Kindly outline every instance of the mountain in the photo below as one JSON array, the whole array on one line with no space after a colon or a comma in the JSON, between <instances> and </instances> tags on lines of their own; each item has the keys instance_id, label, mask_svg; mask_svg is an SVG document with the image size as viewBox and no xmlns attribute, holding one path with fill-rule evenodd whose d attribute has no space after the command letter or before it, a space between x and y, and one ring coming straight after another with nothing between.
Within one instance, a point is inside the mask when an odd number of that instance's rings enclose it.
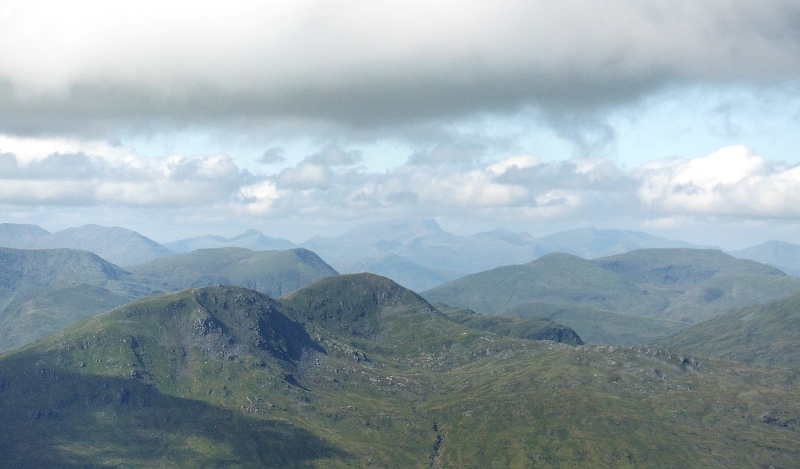
<instances>
[{"instance_id":1,"label":"mountain","mask_svg":"<svg viewBox=\"0 0 800 469\"><path fill-rule=\"evenodd\" d=\"M323 261L313 252L300 248L282 251L253 251L242 248L218 248L216 249L203 249L159 259L130 268L130 271L140 277L148 279L165 291L216 284L226 284L242 286L273 296L279 296L301 287L319 278L338 274L335 270Z\"/></svg>"},{"instance_id":2,"label":"mountain","mask_svg":"<svg viewBox=\"0 0 800 469\"><path fill-rule=\"evenodd\" d=\"M790 243L781 241L769 241L758 245L737 251L731 251L728 253L737 258L748 259L774 266L780 269L790 275L796 276L800 276L800 245Z\"/></svg>"},{"instance_id":3,"label":"mountain","mask_svg":"<svg viewBox=\"0 0 800 469\"><path fill-rule=\"evenodd\" d=\"M435 220L394 220L387 222L359 226L339 236L314 237L301 245L314 251L341 272L367 271L389 276L402 284L423 291L461 276L501 266L532 260L551 252L565 252L588 258L612 255L636 249L656 247L697 247L686 243L656 237L640 232L617 230L577 229L551 235L536 239L527 233L517 233L503 229L463 236L444 231Z\"/></svg>"},{"instance_id":4,"label":"mountain","mask_svg":"<svg viewBox=\"0 0 800 469\"><path fill-rule=\"evenodd\" d=\"M799 389L791 371L699 359L651 347L576 346L506 337L460 325L413 293L384 278L366 274L324 278L277 300L239 287L212 286L149 297L93 318L0 357L0 449L5 467L334 467L643 467L794 467L800 455L797 439Z\"/></svg>"},{"instance_id":5,"label":"mountain","mask_svg":"<svg viewBox=\"0 0 800 469\"><path fill-rule=\"evenodd\" d=\"M0 351L8 350L30 342L84 318L94 315L156 291L146 282L136 278L130 273L89 252L69 249L41 250L23 250L0 248L0 329L3 333L0 337Z\"/></svg>"},{"instance_id":6,"label":"mountain","mask_svg":"<svg viewBox=\"0 0 800 469\"><path fill-rule=\"evenodd\" d=\"M559 321L572 328L588 342L593 333L586 327L596 321L598 310L640 316L660 320L647 323L639 321L635 328L640 333L627 338L626 343L647 343L664 333L675 332L682 322L685 327L734 309L784 298L800 291L800 279L788 276L775 268L747 260L736 259L717 250L674 249L647 249L590 260L563 253L549 254L527 264L506 266L467 276L424 292L423 296L430 301L471 309L484 314L494 314L511 307L528 303L543 303L570 309L572 321L558 316Z\"/></svg>"},{"instance_id":7,"label":"mountain","mask_svg":"<svg viewBox=\"0 0 800 469\"><path fill-rule=\"evenodd\" d=\"M2 223L0 226L0 246L12 248L21 248L29 246L39 238L49 235L50 233L37 225L25 224L20 224Z\"/></svg>"},{"instance_id":8,"label":"mountain","mask_svg":"<svg viewBox=\"0 0 800 469\"><path fill-rule=\"evenodd\" d=\"M693 326L674 335L660 339L657 343L673 349L725 359L770 366L796 367L800 366L800 294L783 300L763 305L759 305L730 312Z\"/></svg>"},{"instance_id":9,"label":"mountain","mask_svg":"<svg viewBox=\"0 0 800 469\"><path fill-rule=\"evenodd\" d=\"M522 317L518 315L482 315L468 309L455 308L442 304L436 304L435 307L453 321L475 330L492 332L499 335L530 340L550 340L575 345L582 345L583 342L576 332L570 328L557 323L551 319L544 317Z\"/></svg>"},{"instance_id":10,"label":"mountain","mask_svg":"<svg viewBox=\"0 0 800 469\"><path fill-rule=\"evenodd\" d=\"M296 289L324 276L337 275L335 271L312 252L302 249L255 252L240 248L209 249L171 256L133 267L127 270L110 263L90 252L70 249L24 250L0 248L0 330L4 331L0 338L0 352L24 345L84 318L106 311L135 299L161 292L221 283L242 285L276 296Z\"/></svg>"},{"instance_id":11,"label":"mountain","mask_svg":"<svg viewBox=\"0 0 800 469\"><path fill-rule=\"evenodd\" d=\"M580 337L587 343L600 344L633 345L648 343L662 337L668 336L686 328L686 323L612 311L563 304L533 303L522 303L507 307L497 312L498 316L512 316L526 318L538 318L545 317L560 323L570 324L570 328L580 332Z\"/></svg>"},{"instance_id":12,"label":"mountain","mask_svg":"<svg viewBox=\"0 0 800 469\"><path fill-rule=\"evenodd\" d=\"M21 249L55 249L62 248L86 250L94 253L106 260L117 265L130 266L173 254L173 251L134 231L118 227L107 227L96 225L86 225L51 233L35 225L1 224L0 229L0 246Z\"/></svg>"},{"instance_id":13,"label":"mountain","mask_svg":"<svg viewBox=\"0 0 800 469\"><path fill-rule=\"evenodd\" d=\"M296 247L296 245L290 241L285 239L268 237L259 231L251 229L237 236L231 238L227 238L220 236L203 236L184 239L166 243L165 246L175 252L180 253L190 252L199 249L204 249L228 247L240 247L256 251L269 250L284 250Z\"/></svg>"},{"instance_id":14,"label":"mountain","mask_svg":"<svg viewBox=\"0 0 800 469\"><path fill-rule=\"evenodd\" d=\"M392 279L405 287L415 291L423 291L442 284L460 277L462 274L450 271L429 269L395 254L385 253L346 264L343 268L343 272L350 273L358 273L367 272L387 277Z\"/></svg>"},{"instance_id":15,"label":"mountain","mask_svg":"<svg viewBox=\"0 0 800 469\"><path fill-rule=\"evenodd\" d=\"M547 252L563 252L573 254L587 259L603 257L624 253L636 250L656 248L685 248L696 249L701 247L690 243L653 236L646 233L636 231L611 229L601 230L593 228L581 228L561 232L545 236L537 239L537 243L546 247Z\"/></svg>"}]
</instances>

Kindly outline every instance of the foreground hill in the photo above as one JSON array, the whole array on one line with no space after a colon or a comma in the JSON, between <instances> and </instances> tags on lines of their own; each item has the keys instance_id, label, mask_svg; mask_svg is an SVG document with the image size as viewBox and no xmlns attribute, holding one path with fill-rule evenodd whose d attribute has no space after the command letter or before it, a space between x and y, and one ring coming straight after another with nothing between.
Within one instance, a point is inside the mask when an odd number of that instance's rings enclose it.
<instances>
[{"instance_id":1,"label":"foreground hill","mask_svg":"<svg viewBox=\"0 0 800 469\"><path fill-rule=\"evenodd\" d=\"M787 299L763 305L759 305L730 312L686 329L675 335L658 340L658 344L678 350L726 359L771 366L800 367L800 294Z\"/></svg>"},{"instance_id":2,"label":"foreground hill","mask_svg":"<svg viewBox=\"0 0 800 469\"><path fill-rule=\"evenodd\" d=\"M374 275L327 277L276 301L258 293L236 287L206 287L151 297L88 320L0 358L0 450L6 467L399 467L404 468L521 467L794 467L798 459L798 384L789 371L681 357L652 347L569 346L556 343L509 338L457 324L409 290Z\"/></svg>"},{"instance_id":3,"label":"foreground hill","mask_svg":"<svg viewBox=\"0 0 800 469\"><path fill-rule=\"evenodd\" d=\"M239 248L202 250L191 253L171 256L125 270L89 252L69 249L43 250L21 250L0 248L0 331L0 352L24 345L82 319L116 307L138 298L162 292L221 283L236 284L276 296L296 289L322 277L337 273L312 252L303 249L257 252Z\"/></svg>"},{"instance_id":4,"label":"foreground hill","mask_svg":"<svg viewBox=\"0 0 800 469\"><path fill-rule=\"evenodd\" d=\"M24 250L0 248L0 331L0 352L17 347L56 331L72 323L158 291L147 282L89 252L69 249L41 250Z\"/></svg>"},{"instance_id":5,"label":"foreground hill","mask_svg":"<svg viewBox=\"0 0 800 469\"><path fill-rule=\"evenodd\" d=\"M471 309L484 314L493 314L526 304L535 310L538 303L561 306L550 311L569 310L572 321L560 316L558 320L573 328L586 339L593 334L587 328L602 311L641 316L651 319L647 323L640 321L641 332L630 331L628 343L645 343L657 337L663 332L674 332L678 329L734 309L784 298L800 291L800 279L788 276L777 269L753 261L736 259L717 250L671 249L647 249L591 260L561 253L549 254L527 264L507 266L468 276L422 293L427 300Z\"/></svg>"},{"instance_id":6,"label":"foreground hill","mask_svg":"<svg viewBox=\"0 0 800 469\"><path fill-rule=\"evenodd\" d=\"M165 291L216 284L228 284L241 286L274 296L279 296L294 290L322 277L339 274L314 253L305 249L299 248L282 251L252 251L248 249L231 247L232 248L203 249L159 259L130 268L131 272L156 283Z\"/></svg>"}]
</instances>

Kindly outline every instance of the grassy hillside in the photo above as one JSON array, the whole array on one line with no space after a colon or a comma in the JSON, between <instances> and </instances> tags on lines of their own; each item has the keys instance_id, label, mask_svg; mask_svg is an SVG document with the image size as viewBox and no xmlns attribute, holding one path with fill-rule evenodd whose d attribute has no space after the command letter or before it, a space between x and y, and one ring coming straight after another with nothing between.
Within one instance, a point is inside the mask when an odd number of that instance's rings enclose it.
<instances>
[{"instance_id":1,"label":"grassy hillside","mask_svg":"<svg viewBox=\"0 0 800 469\"><path fill-rule=\"evenodd\" d=\"M800 392L796 372L680 356L654 347L578 346L503 337L454 322L413 293L381 277L361 275L322 279L277 301L238 287L205 287L147 298L73 326L32 345L0 356L0 452L7 467L383 467L411 468L516 467L795 467L800 456L797 405Z\"/></svg>"},{"instance_id":2,"label":"grassy hillside","mask_svg":"<svg viewBox=\"0 0 800 469\"><path fill-rule=\"evenodd\" d=\"M155 282L164 290L172 290L216 284L228 284L241 286L274 296L278 296L296 289L324 276L337 275L336 271L311 251L299 248L283 251L253 251L242 248L232 247L228 248L203 249L159 259L131 268L131 272Z\"/></svg>"},{"instance_id":3,"label":"grassy hillside","mask_svg":"<svg viewBox=\"0 0 800 469\"><path fill-rule=\"evenodd\" d=\"M23 250L0 248L0 329L3 333L0 337L0 351L8 350L33 341L77 321L104 311L157 291L145 281L89 252L69 249L43 250Z\"/></svg>"},{"instance_id":4,"label":"grassy hillside","mask_svg":"<svg viewBox=\"0 0 800 469\"><path fill-rule=\"evenodd\" d=\"M733 311L686 329L675 335L661 339L656 343L675 349L715 357L762 365L792 367L800 367L800 295L796 295L784 300Z\"/></svg>"},{"instance_id":5,"label":"grassy hillside","mask_svg":"<svg viewBox=\"0 0 800 469\"><path fill-rule=\"evenodd\" d=\"M276 296L298 288L324 276L337 274L334 270L313 253L304 249L258 252L237 248L202 250L160 259L126 270L108 262L89 252L69 249L47 250L20 250L0 248L0 327L3 333L0 337L0 351L8 350L31 342L80 320L151 294L194 286L217 284L235 284L258 290Z\"/></svg>"},{"instance_id":6,"label":"grassy hillside","mask_svg":"<svg viewBox=\"0 0 800 469\"><path fill-rule=\"evenodd\" d=\"M784 298L800 291L800 279L787 276L777 269L753 261L737 259L716 250L672 249L648 249L592 260L587 260L561 253L547 255L527 264L507 266L467 276L423 293L427 300L471 309L484 314L494 314L524 304L550 304L569 312L569 317L551 317L573 328L587 341L595 340L588 330L599 325L599 340L603 342L622 336L620 343L641 344L676 331L683 325L688 326L734 309ZM625 323L624 318L610 316L608 312L645 317L650 321L632 321L617 333L614 324Z\"/></svg>"},{"instance_id":7,"label":"grassy hillside","mask_svg":"<svg viewBox=\"0 0 800 469\"><path fill-rule=\"evenodd\" d=\"M473 329L491 332L502 336L533 340L551 340L572 345L582 345L583 341L575 331L546 317L521 317L521 315L482 315L468 309L455 308L439 303L434 306L449 318L454 321Z\"/></svg>"},{"instance_id":8,"label":"grassy hillside","mask_svg":"<svg viewBox=\"0 0 800 469\"><path fill-rule=\"evenodd\" d=\"M568 324L587 343L601 344L634 345L645 343L673 334L685 328L686 324L680 322L604 310L567 305L562 305L543 303L521 303L499 311L497 315L529 318L546 317L558 322Z\"/></svg>"}]
</instances>

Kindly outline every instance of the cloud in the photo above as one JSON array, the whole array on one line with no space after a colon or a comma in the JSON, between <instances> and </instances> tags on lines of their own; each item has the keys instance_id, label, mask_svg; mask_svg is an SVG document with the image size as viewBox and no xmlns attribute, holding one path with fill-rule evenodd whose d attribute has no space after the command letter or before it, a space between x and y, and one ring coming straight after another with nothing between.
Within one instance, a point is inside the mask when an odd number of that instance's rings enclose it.
<instances>
[{"instance_id":1,"label":"cloud","mask_svg":"<svg viewBox=\"0 0 800 469\"><path fill-rule=\"evenodd\" d=\"M770 162L743 146L728 146L702 158L657 160L630 170L623 170L606 158L574 158L563 161L544 161L532 155L517 155L492 161L463 164L406 164L379 173L356 164L360 154L327 145L298 163L275 173L252 173L238 167L227 155L171 155L155 158L140 157L130 148L97 141L0 137L0 206L3 214L38 207L125 207L139 210L146 218L149 210L173 210L192 214L194 221L209 217L216 220L267 217L273 221L303 218L322 224L345 220L416 216L479 220L495 224L505 221L543 223L578 220L583 224L611 223L619 219L638 219L642 226L673 226L686 220L720 217L742 220L800 220L800 167Z\"/></svg>"},{"instance_id":2,"label":"cloud","mask_svg":"<svg viewBox=\"0 0 800 469\"><path fill-rule=\"evenodd\" d=\"M729 146L706 157L689 160L676 160L651 162L636 170L641 182L638 194L640 200L656 211L672 214L715 215L748 218L800 218L800 166L792 166L770 163L745 146Z\"/></svg>"},{"instance_id":3,"label":"cloud","mask_svg":"<svg viewBox=\"0 0 800 469\"><path fill-rule=\"evenodd\" d=\"M116 204L130 206L167 206L178 207L207 205L223 201L243 184L255 178L251 174L238 168L227 155L192 156L172 155L161 158L141 158L130 149L98 142L82 142L59 139L41 140L1 137L2 150L12 150L0 154L0 203L25 206L48 205L52 206Z\"/></svg>"},{"instance_id":4,"label":"cloud","mask_svg":"<svg viewBox=\"0 0 800 469\"><path fill-rule=\"evenodd\" d=\"M800 3L783 0L711 0L703 2L566 0L561 2L514 0L495 2L463 1L422 2L300 0L296 2L237 2L233 4L138 2L135 8L113 2L3 2L0 17L0 129L9 132L101 132L133 126L204 124L257 119L328 121L355 127L381 127L490 112L509 113L531 105L567 115L627 103L661 88L699 84L749 84L768 86L797 81L800 68ZM609 138L608 129L596 128L584 145L601 145Z\"/></svg>"},{"instance_id":5,"label":"cloud","mask_svg":"<svg viewBox=\"0 0 800 469\"><path fill-rule=\"evenodd\" d=\"M285 151L282 147L271 147L265 151L263 155L257 161L262 164L268 164L279 163L283 162L287 159L284 157Z\"/></svg>"}]
</instances>

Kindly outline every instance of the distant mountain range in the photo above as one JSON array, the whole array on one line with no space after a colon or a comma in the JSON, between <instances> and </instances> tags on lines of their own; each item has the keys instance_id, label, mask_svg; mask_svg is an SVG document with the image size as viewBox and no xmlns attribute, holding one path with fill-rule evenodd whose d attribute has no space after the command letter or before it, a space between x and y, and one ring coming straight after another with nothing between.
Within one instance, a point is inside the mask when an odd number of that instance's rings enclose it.
<instances>
[{"instance_id":1,"label":"distant mountain range","mask_svg":"<svg viewBox=\"0 0 800 469\"><path fill-rule=\"evenodd\" d=\"M4 467L245 467L252 468L373 467L431 468L548 467L726 468L733 467L796 467L800 452L797 443L800 395L794 371L703 359L654 347L572 346L560 343L514 338L514 324L524 325L520 333L531 330L531 321L479 321L467 312L446 314L387 278L362 274L328 277L276 299L236 286L210 286L148 297L74 325L23 348L0 355L0 447Z\"/></svg>"},{"instance_id":2,"label":"distant mountain range","mask_svg":"<svg viewBox=\"0 0 800 469\"><path fill-rule=\"evenodd\" d=\"M0 246L21 249L52 249L59 248L80 249L92 252L112 263L123 266L129 266L138 264L174 254L172 250L134 231L118 227L107 227L96 225L86 225L51 233L35 225L6 224L0 224Z\"/></svg>"},{"instance_id":3,"label":"distant mountain range","mask_svg":"<svg viewBox=\"0 0 800 469\"><path fill-rule=\"evenodd\" d=\"M36 225L0 224L0 246L15 248L67 248L88 250L117 265L133 266L178 253L186 253L199 249L239 247L255 251L280 250L302 247L315 252L338 271L345 273L368 272L386 276L415 291L423 291L467 275L497 267L531 261L549 253L562 252L590 259L650 248L704 248L686 242L653 236L642 232L623 230L575 229L536 238L524 232L519 233L501 229L469 235L457 235L444 231L435 220L393 220L387 222L363 225L337 236L316 236L298 245L286 239L269 237L254 229L230 238L209 235L177 240L162 245L133 231L122 228L91 225L50 233ZM728 253L735 257L754 260L774 266L791 275L800 275L800 246L785 242L771 241L757 246Z\"/></svg>"},{"instance_id":4,"label":"distant mountain range","mask_svg":"<svg viewBox=\"0 0 800 469\"><path fill-rule=\"evenodd\" d=\"M514 314L524 316L549 316L573 328L586 342L644 343L734 309L785 298L800 291L800 279L786 275L776 268L748 260L736 259L717 250L675 249L644 249L618 255L589 260L562 253L549 254L529 263L501 267L463 277L422 293L430 301L466 308L485 314ZM604 323L625 324L627 316L627 326L610 328Z\"/></svg>"}]
</instances>

